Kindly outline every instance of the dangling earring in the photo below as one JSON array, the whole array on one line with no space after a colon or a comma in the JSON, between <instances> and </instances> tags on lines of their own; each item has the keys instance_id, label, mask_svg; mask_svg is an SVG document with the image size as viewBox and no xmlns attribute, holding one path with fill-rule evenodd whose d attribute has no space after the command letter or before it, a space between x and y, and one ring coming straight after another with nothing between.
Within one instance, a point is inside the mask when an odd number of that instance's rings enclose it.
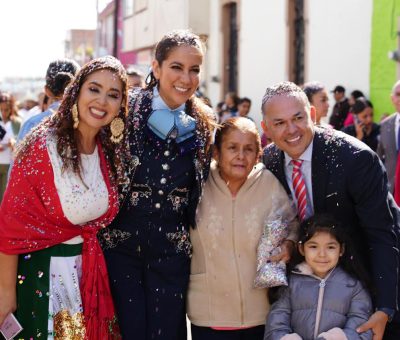
<instances>
[{"instance_id":1,"label":"dangling earring","mask_svg":"<svg viewBox=\"0 0 400 340\"><path fill-rule=\"evenodd\" d=\"M117 117L115 118L114 118L110 125L110 129L111 133L110 140L114 143L119 143L123 138L123 131L125 126L123 121L121 118Z\"/></svg>"},{"instance_id":2,"label":"dangling earring","mask_svg":"<svg viewBox=\"0 0 400 340\"><path fill-rule=\"evenodd\" d=\"M76 102L72 107L72 112L73 124L73 128L76 129L78 128L79 123L78 110Z\"/></svg>"}]
</instances>

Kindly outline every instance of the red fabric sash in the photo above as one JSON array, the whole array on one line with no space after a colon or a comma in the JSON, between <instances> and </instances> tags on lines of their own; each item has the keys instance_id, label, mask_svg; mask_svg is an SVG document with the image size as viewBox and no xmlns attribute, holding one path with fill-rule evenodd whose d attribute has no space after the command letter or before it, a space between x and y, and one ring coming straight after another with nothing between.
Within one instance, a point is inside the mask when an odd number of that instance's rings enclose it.
<instances>
[{"instance_id":1,"label":"red fabric sash","mask_svg":"<svg viewBox=\"0 0 400 340\"><path fill-rule=\"evenodd\" d=\"M54 183L54 176L44 137L40 137L20 159L16 160L12 170L8 186L0 208L0 251L7 254L20 254L35 251L59 244L78 235L83 235L81 292L86 328L86 339L114 339L119 338L119 333L109 285L108 276L104 257L96 236L98 230L109 225L118 212L118 197L116 188L111 185L108 166L100 144L97 142L102 173L109 193L109 207L106 213L102 216L81 226L74 225L67 220L63 213L60 201Z\"/></svg>"}]
</instances>

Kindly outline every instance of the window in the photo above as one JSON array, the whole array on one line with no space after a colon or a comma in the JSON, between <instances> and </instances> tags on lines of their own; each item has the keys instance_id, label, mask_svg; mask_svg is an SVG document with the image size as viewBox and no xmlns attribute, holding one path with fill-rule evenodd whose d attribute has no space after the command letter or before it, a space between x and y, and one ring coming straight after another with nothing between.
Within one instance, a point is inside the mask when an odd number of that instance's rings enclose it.
<instances>
[{"instance_id":1,"label":"window","mask_svg":"<svg viewBox=\"0 0 400 340\"><path fill-rule=\"evenodd\" d=\"M132 16L134 13L134 6L135 0L124 0L123 15L125 17Z\"/></svg>"}]
</instances>

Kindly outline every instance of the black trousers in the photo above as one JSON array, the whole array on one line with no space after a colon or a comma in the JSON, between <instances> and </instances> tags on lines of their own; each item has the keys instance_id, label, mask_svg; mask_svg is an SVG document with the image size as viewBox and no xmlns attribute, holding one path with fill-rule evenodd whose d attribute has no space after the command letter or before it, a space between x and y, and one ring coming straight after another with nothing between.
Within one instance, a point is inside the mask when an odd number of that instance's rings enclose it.
<instances>
[{"instance_id":1,"label":"black trousers","mask_svg":"<svg viewBox=\"0 0 400 340\"><path fill-rule=\"evenodd\" d=\"M159 228L151 228L147 231L142 228L137 230L130 230L132 237L119 244L115 247L104 251L110 279L112 293L123 340L186 340L186 316L185 312L186 296L190 271L190 259L188 255L182 252L178 252L174 244L165 238L166 227L160 232Z\"/></svg>"},{"instance_id":2,"label":"black trousers","mask_svg":"<svg viewBox=\"0 0 400 340\"><path fill-rule=\"evenodd\" d=\"M211 328L207 327L202 327L196 326L192 324L191 327L192 340L263 340L264 334L264 325L245 329L237 330L215 330Z\"/></svg>"}]
</instances>

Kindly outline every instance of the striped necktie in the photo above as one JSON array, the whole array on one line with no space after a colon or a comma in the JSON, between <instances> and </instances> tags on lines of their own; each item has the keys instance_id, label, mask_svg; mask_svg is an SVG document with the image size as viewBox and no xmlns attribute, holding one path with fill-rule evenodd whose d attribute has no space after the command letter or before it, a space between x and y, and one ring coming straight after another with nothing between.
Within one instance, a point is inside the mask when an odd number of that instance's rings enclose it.
<instances>
[{"instance_id":1,"label":"striped necktie","mask_svg":"<svg viewBox=\"0 0 400 340\"><path fill-rule=\"evenodd\" d=\"M301 170L302 160L292 160L293 169L292 176L292 180L294 191L296 197L297 203L298 215L301 221L305 220L306 215L307 201L307 192L305 182Z\"/></svg>"}]
</instances>

